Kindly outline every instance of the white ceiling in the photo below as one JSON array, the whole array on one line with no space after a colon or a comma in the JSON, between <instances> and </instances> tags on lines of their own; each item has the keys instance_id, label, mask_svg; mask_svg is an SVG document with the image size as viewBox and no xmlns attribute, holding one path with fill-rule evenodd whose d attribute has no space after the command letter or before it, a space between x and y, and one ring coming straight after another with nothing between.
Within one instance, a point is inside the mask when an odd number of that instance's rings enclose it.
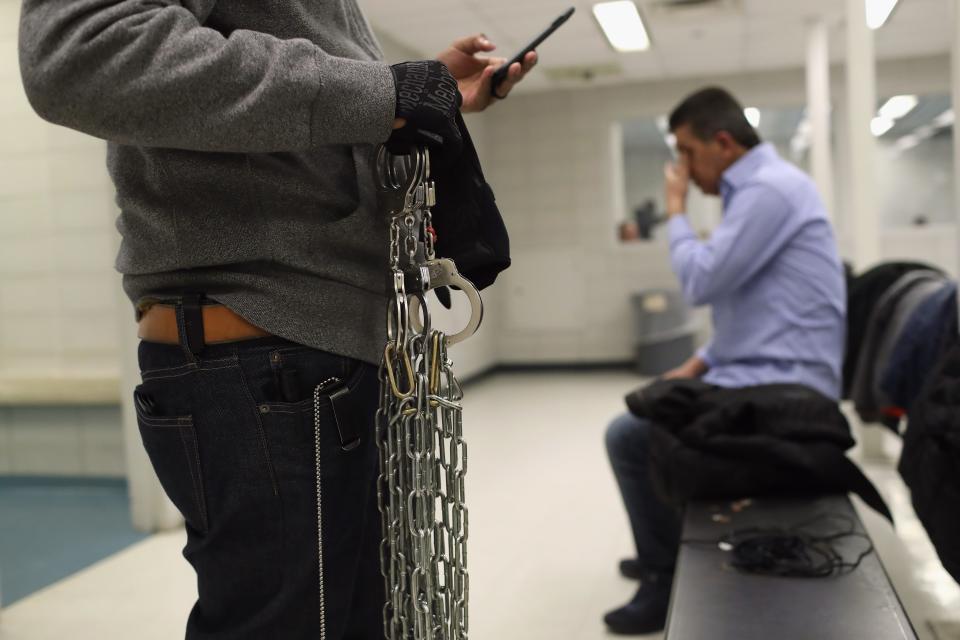
<instances>
[{"instance_id":1,"label":"white ceiling","mask_svg":"<svg viewBox=\"0 0 960 640\"><path fill-rule=\"evenodd\" d=\"M527 92L563 86L563 81L551 80L543 70L561 67L614 64L622 69L617 82L629 82L803 67L806 53L806 26L813 17L825 16L831 25L831 57L836 63L844 59L844 1L840 0L716 0L717 8L667 12L660 6L663 0L637 0L653 41L651 51L623 54L611 50L591 14L592 2L581 0L358 0L376 29L425 57L436 54L457 37L483 31L498 45L500 55L511 56L566 8L575 4L578 13L540 48L542 68L524 83ZM949 0L902 0L886 25L876 33L876 50L878 59L910 58L949 52L951 37Z\"/></svg>"}]
</instances>

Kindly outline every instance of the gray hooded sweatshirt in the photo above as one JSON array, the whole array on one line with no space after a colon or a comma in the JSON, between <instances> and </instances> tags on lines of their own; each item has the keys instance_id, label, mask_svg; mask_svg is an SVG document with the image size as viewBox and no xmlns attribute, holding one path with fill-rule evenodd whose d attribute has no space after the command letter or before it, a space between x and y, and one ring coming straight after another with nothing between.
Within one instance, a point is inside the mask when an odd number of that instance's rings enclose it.
<instances>
[{"instance_id":1,"label":"gray hooded sweatshirt","mask_svg":"<svg viewBox=\"0 0 960 640\"><path fill-rule=\"evenodd\" d=\"M20 28L20 64L27 96L44 119L108 140L107 165L116 187L122 245L116 263L129 298L137 305L187 290L203 292L273 334L323 350L376 363L384 346L388 242L386 218L377 211L371 164L373 146L390 136L395 109L394 78L355 0L24 0Z\"/></svg>"}]
</instances>

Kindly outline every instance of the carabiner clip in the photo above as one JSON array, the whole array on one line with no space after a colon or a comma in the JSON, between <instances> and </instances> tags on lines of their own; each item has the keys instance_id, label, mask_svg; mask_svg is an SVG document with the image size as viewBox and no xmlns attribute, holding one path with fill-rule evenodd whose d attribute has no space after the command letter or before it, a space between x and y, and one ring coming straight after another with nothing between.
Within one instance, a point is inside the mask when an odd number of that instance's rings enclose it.
<instances>
[{"instance_id":1,"label":"carabiner clip","mask_svg":"<svg viewBox=\"0 0 960 640\"><path fill-rule=\"evenodd\" d=\"M395 397L402 400L411 397L416 389L416 385L415 376L412 363L404 347L400 352L400 362L405 370L408 386L407 391L401 391L397 381L397 376L394 371L394 356L397 355L397 350L392 342L388 342L385 348L384 355L384 364L392 391Z\"/></svg>"}]
</instances>

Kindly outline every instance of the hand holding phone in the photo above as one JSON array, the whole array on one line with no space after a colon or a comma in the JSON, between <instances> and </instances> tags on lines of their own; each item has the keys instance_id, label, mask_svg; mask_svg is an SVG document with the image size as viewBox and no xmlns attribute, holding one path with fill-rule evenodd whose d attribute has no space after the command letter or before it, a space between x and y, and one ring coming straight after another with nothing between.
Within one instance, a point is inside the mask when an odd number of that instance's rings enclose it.
<instances>
[{"instance_id":1,"label":"hand holding phone","mask_svg":"<svg viewBox=\"0 0 960 640\"><path fill-rule=\"evenodd\" d=\"M575 13L575 7L570 7L567 11L555 20L550 26L507 62L496 70L492 78L491 87L491 92L494 96L498 96L498 88L507 78L510 67L517 62L522 64L527 54L533 51L554 32L568 20Z\"/></svg>"}]
</instances>

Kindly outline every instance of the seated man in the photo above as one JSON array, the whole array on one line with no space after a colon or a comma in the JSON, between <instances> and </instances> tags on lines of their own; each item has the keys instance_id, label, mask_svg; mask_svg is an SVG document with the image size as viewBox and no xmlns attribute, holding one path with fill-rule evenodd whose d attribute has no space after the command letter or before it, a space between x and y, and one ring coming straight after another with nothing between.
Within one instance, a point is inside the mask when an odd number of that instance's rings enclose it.
<instances>
[{"instance_id":1,"label":"seated man","mask_svg":"<svg viewBox=\"0 0 960 640\"><path fill-rule=\"evenodd\" d=\"M667 378L702 378L709 384L733 388L775 383L802 384L836 400L840 392L845 320L845 283L834 235L815 185L807 175L779 157L772 144L762 144L737 101L723 89L709 88L688 97L671 115L670 128L676 137L680 163L666 168L666 200L672 265L690 305L712 305L713 340ZM606 444L634 534L638 558L621 562L621 573L641 581L639 590L630 602L604 617L611 631L624 634L646 634L664 628L680 532L680 515L653 492L648 475L647 452L651 424L628 413L615 420L607 431ZM685 215L688 186L691 179L704 193L721 195L725 215L709 241L700 242Z\"/></svg>"}]
</instances>

